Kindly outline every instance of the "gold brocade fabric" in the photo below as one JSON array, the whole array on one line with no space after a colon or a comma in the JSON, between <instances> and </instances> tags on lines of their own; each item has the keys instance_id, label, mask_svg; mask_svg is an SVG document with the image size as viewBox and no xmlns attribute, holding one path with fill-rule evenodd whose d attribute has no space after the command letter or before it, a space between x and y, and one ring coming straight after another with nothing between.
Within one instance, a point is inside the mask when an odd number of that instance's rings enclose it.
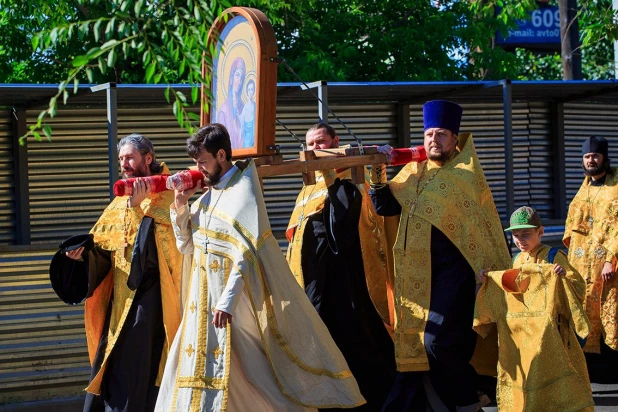
<instances>
[{"instance_id":1,"label":"gold brocade fabric","mask_svg":"<svg viewBox=\"0 0 618 412\"><path fill-rule=\"evenodd\" d=\"M359 223L359 231L362 256L367 286L371 299L385 324L391 325L387 293L389 278L387 260L387 247L384 226L384 218L376 214L372 202L368 195L369 185L368 173L366 172L365 184L356 185L362 196L362 208ZM338 178L343 179L351 179L351 171L347 169L341 172L337 172L333 170L316 172L316 184L303 187L299 194L286 231L286 235L289 245L286 257L292 271L298 283L304 288L304 282L302 270L302 241L308 217L321 212L324 206L328 192L327 188Z\"/></svg>"},{"instance_id":2,"label":"gold brocade fabric","mask_svg":"<svg viewBox=\"0 0 618 412\"><path fill-rule=\"evenodd\" d=\"M497 327L500 348L499 355L497 397L498 409L505 412L526 411L532 412L541 411L557 412L580 411L594 411L594 406L585 359L577 337L584 338L588 335L590 326L583 307L584 282L580 275L570 266L564 254L560 251L553 260L567 270L566 276L558 276L553 271L554 265L546 263L550 247L543 245L530 254L522 252L514 261L514 269L521 269L514 280L503 271L490 272L487 280L478 293L475 314L474 329L483 336ZM510 290L520 290L524 293L514 293Z\"/></svg>"},{"instance_id":3,"label":"gold brocade fabric","mask_svg":"<svg viewBox=\"0 0 618 412\"><path fill-rule=\"evenodd\" d=\"M150 194L139 207L127 208L128 196L116 197L105 210L90 232L94 237L95 244L101 248L112 252L112 268L106 279L99 286L93 295L85 301L85 324L90 361L92 365L102 335L108 303L112 293L114 303L112 307L108 336L108 342L102 365L86 390L96 394L100 393L100 383L105 370L109 356L115 345L125 322L136 292L128 289L127 282L131 267L131 258L139 226L144 216L153 217L155 224L154 228L160 272L161 294L166 338L160 363L157 385L161 379L168 352L181 320L180 305L180 280L182 264L182 258L176 247L169 214L169 207L175 198L173 190ZM170 174L163 162L163 174Z\"/></svg>"},{"instance_id":4,"label":"gold brocade fabric","mask_svg":"<svg viewBox=\"0 0 618 412\"><path fill-rule=\"evenodd\" d=\"M618 350L618 333L617 329L618 319L618 276L614 275L608 282L603 281L601 274L605 262L612 262L615 271L618 251L618 168L612 168L612 174L608 174L604 186L591 186L588 175L570 205L565 227L563 242L569 248L568 255L569 261L583 277L586 283L586 292L585 309L592 325L592 329L584 350L585 352L600 353L601 338L611 349Z\"/></svg>"},{"instance_id":5,"label":"gold brocade fabric","mask_svg":"<svg viewBox=\"0 0 618 412\"><path fill-rule=\"evenodd\" d=\"M510 266L510 260L503 231L490 189L486 181L473 144L472 137L469 133L461 133L459 137L458 153L441 166L429 160L418 163L408 163L388 185L402 208L397 239L393 248L395 267L395 348L397 367L399 371L415 371L430 370L424 347L424 332L430 306L431 282L431 257L430 242L431 226L435 226L448 237L459 250L476 273L482 268L501 268ZM495 361L489 361L475 364L480 373L495 373Z\"/></svg>"}]
</instances>

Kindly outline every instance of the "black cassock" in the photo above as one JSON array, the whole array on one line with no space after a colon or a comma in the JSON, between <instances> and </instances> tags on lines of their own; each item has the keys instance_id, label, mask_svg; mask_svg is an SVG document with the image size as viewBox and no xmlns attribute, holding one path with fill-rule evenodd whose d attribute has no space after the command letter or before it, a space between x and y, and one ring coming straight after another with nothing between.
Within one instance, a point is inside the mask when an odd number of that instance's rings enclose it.
<instances>
[{"instance_id":1,"label":"black cassock","mask_svg":"<svg viewBox=\"0 0 618 412\"><path fill-rule=\"evenodd\" d=\"M328 194L323 211L309 217L302 241L302 269L306 293L330 332L335 342L343 354L367 402L357 410L379 411L391 388L395 373L394 350L393 343L369 295L366 282L358 227L362 204L361 192L350 181L337 179L328 189Z\"/></svg>"},{"instance_id":2,"label":"black cassock","mask_svg":"<svg viewBox=\"0 0 618 412\"><path fill-rule=\"evenodd\" d=\"M154 232L154 220L146 216L140 224L131 261L131 270L127 283L131 289L136 291L132 304L117 341L109 357L102 381L100 397L87 392L84 412L119 412L150 411L154 410L159 387L155 385L165 337L163 320L158 260ZM76 304L91 296L108 274L111 268L111 253L95 246L92 250L83 252L83 261L75 261L69 258L64 259L61 271L52 276L53 288L63 301L70 304ZM107 345L109 325L113 300L113 291L108 307L101 339L99 343L91 374L91 380L95 377L101 366Z\"/></svg>"},{"instance_id":3,"label":"black cassock","mask_svg":"<svg viewBox=\"0 0 618 412\"><path fill-rule=\"evenodd\" d=\"M398 372L384 411L424 411L428 396L425 392L424 377L428 377L436 394L448 409L454 411L456 406L467 406L479 402L477 393L478 379L476 372L470 363L476 344L477 334L472 328L475 300L475 273L467 261L455 245L436 226L431 227L431 288L429 313L424 336L424 343L430 366L430 372ZM369 191L378 215L393 216L400 215L402 209L387 185L383 188Z\"/></svg>"}]
</instances>

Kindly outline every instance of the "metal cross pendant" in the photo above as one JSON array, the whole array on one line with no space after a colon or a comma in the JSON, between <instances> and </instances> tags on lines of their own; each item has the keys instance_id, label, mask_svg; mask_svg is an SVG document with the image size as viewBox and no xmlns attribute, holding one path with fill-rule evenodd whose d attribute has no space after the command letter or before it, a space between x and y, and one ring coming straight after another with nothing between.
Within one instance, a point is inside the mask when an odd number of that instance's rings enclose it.
<instances>
[{"instance_id":1,"label":"metal cross pendant","mask_svg":"<svg viewBox=\"0 0 618 412\"><path fill-rule=\"evenodd\" d=\"M588 219L588 221L590 224L590 225L591 230L593 225L594 219L591 215Z\"/></svg>"},{"instance_id":2,"label":"metal cross pendant","mask_svg":"<svg viewBox=\"0 0 618 412\"><path fill-rule=\"evenodd\" d=\"M121 254L121 260L122 264L125 264L126 262L125 254L126 250L126 248L128 245L129 244L125 241L121 246L120 252Z\"/></svg>"},{"instance_id":3,"label":"metal cross pendant","mask_svg":"<svg viewBox=\"0 0 618 412\"><path fill-rule=\"evenodd\" d=\"M204 251L206 251L209 243L209 240L207 236L205 236L203 241L203 245Z\"/></svg>"}]
</instances>

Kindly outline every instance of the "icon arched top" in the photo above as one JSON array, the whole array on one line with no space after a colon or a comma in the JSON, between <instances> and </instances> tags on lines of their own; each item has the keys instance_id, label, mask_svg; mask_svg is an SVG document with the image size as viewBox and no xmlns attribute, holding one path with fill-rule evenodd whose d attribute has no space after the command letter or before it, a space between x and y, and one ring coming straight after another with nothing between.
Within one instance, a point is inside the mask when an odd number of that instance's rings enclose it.
<instances>
[{"instance_id":1,"label":"icon arched top","mask_svg":"<svg viewBox=\"0 0 618 412\"><path fill-rule=\"evenodd\" d=\"M215 20L208 34L207 42L213 54L211 59L204 58L202 65L203 77L212 77L209 90L202 86L202 107L200 124L221 123L227 127L232 144L233 158L274 154L275 132L277 72L277 46L273 28L264 13L257 9L241 7L233 7L226 10Z\"/></svg>"}]
</instances>

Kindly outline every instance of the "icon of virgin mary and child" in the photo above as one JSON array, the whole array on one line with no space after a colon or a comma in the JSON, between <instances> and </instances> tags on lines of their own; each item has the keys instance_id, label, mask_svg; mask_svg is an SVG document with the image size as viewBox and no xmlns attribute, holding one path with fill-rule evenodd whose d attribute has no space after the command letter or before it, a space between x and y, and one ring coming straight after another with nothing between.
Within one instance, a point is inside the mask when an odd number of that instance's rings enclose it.
<instances>
[{"instance_id":1,"label":"icon of virgin mary and child","mask_svg":"<svg viewBox=\"0 0 618 412\"><path fill-rule=\"evenodd\" d=\"M245 86L247 99L245 104L242 99L242 93L246 75L246 65L242 57L238 57L233 62L230 70L229 77L227 98L219 108L217 112L216 121L217 122L225 125L229 133L231 141L232 149L253 147L255 142L254 129L255 131L255 115L256 111L255 94L256 85L253 79L249 80Z\"/></svg>"}]
</instances>

